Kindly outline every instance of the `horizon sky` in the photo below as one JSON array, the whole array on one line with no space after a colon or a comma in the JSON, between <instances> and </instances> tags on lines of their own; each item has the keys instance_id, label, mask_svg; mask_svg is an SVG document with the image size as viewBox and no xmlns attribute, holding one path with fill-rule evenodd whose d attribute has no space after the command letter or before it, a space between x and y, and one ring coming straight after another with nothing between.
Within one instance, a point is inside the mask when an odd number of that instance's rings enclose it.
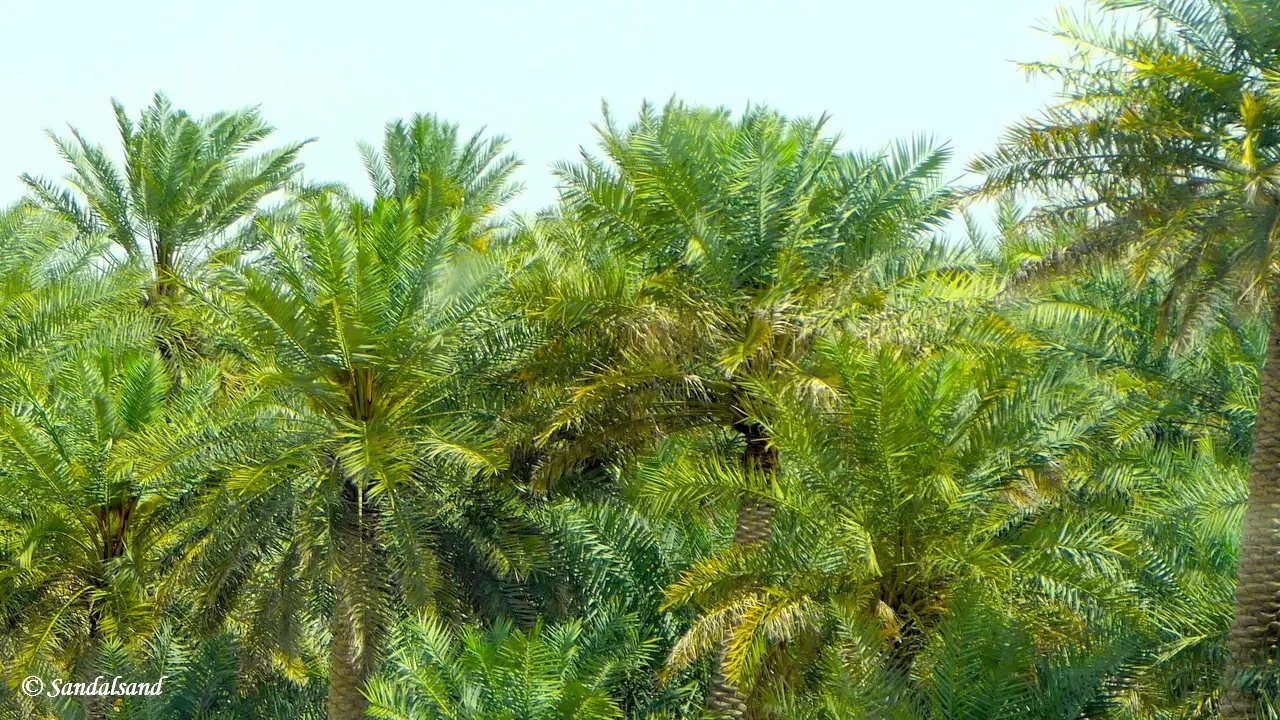
<instances>
[{"instance_id":1,"label":"horizon sky","mask_svg":"<svg viewBox=\"0 0 1280 720\"><path fill-rule=\"evenodd\" d=\"M9 204L21 194L20 172L60 178L66 168L42 132L47 128L66 135L68 123L118 155L118 141L108 100L118 97L134 116L159 89L193 115L256 104L277 130L269 144L317 136L303 154L308 179L343 181L368 194L356 141L379 142L386 121L431 111L460 124L465 135L481 127L507 136L525 165L517 176L527 187L512 209L531 212L555 200L551 163L574 157L580 146L592 146L601 100L607 100L617 120L626 121L645 99L661 104L674 95L688 102L741 108L762 102L789 115L831 114L828 129L841 134L843 148L870 148L921 133L950 144L955 154L947 176L958 177L970 156L993 146L1007 124L1044 106L1055 88L1027 80L1013 62L1050 59L1067 46L1034 28L1051 25L1060 0L917 0L913 2L746 2L670 0L607 5L578 0L547 5L492 1L456 4L366 1L357 18L346 4L227 0L213 16L206 5L149 1L78 8L74 24L67 23L63 5L24 3L7 9L7 23L0 30L0 61L10 70L0 81L8 106L0 119L0 203ZM46 43L48 27L57 27L62 37L54 49Z\"/></svg>"}]
</instances>

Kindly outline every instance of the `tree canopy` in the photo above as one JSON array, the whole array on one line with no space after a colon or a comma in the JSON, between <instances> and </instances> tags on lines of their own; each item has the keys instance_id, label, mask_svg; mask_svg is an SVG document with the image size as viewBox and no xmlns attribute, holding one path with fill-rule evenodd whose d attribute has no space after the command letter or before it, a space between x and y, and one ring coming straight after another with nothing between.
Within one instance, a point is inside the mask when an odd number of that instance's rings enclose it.
<instances>
[{"instance_id":1,"label":"tree canopy","mask_svg":"<svg viewBox=\"0 0 1280 720\"><path fill-rule=\"evenodd\" d=\"M1093 16L1060 18L1067 59L1027 66L1061 83L1059 99L972 161L974 187L946 184L947 145L919 137L868 150L830 130L831 119L794 117L764 105L736 111L673 100L622 122L604 107L596 146L554 167L560 197L536 215L509 213L520 162L504 138L426 113L386 124L380 146L358 145L373 193L301 179L306 141L268 146L273 129L255 108L193 116L160 94L136 117L114 102L119 146L50 135L70 169L63 181L24 175L27 192L0 214L0 718L466 718L470 720L742 718L930 720L1280 718L1280 306L1272 284L1280 223L1280 7L1272 0L1101 0ZM159 695L30 693L26 678L73 683L165 681ZM995 210L990 224L970 214L983 201Z\"/></svg>"}]
</instances>

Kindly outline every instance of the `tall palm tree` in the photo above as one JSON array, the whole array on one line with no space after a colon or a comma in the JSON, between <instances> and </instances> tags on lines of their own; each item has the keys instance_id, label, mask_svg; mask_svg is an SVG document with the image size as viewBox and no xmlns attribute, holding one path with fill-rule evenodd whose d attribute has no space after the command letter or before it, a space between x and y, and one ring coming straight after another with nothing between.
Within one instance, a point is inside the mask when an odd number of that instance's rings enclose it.
<instances>
[{"instance_id":1,"label":"tall palm tree","mask_svg":"<svg viewBox=\"0 0 1280 720\"><path fill-rule=\"evenodd\" d=\"M595 265L598 279L561 277L543 314L565 313L567 300L585 291L603 293L597 312L575 312L578 323L613 333L616 353L589 377L549 438L577 434L593 414L639 413L629 421L662 433L702 426L736 437L743 478L733 544L745 553L769 540L780 459L770 431L770 409L758 386L789 375L819 330L856 299L859 275L879 256L902 247L944 218L948 195L935 184L946 154L921 142L871 156L838 152L835 138L824 135L825 120L790 120L764 108L752 108L735 120L727 111L690 107L673 102L660 111L646 105L632 127L619 129L606 113L600 132L603 159L585 153L580 164L559 166L565 217L583 228L589 254L607 256ZM745 701L729 680L722 651L708 702L712 712L739 717Z\"/></svg>"},{"instance_id":2,"label":"tall palm tree","mask_svg":"<svg viewBox=\"0 0 1280 720\"><path fill-rule=\"evenodd\" d=\"M135 122L118 100L112 103L120 136L123 164L118 163L105 148L90 141L73 127L70 139L48 133L61 155L72 167L64 188L47 179L25 175L21 176L38 203L68 220L84 235L104 234L129 261L150 267L154 282L148 296L153 303L172 299L193 266L235 225L255 212L262 200L292 180L302 166L296 161L304 143L292 143L255 155L248 152L268 138L273 131L256 108L216 113L199 119L175 108L167 97L159 92Z\"/></svg>"},{"instance_id":3,"label":"tall palm tree","mask_svg":"<svg viewBox=\"0 0 1280 720\"><path fill-rule=\"evenodd\" d=\"M303 197L297 221L265 228L270 250L265 260L229 267L224 280L234 299L227 325L229 348L251 367L248 381L268 394L264 411L277 420L279 432L255 463L246 465L231 477L232 507L219 506L226 519L242 517L235 507L257 502L285 514L275 522L279 539L262 548L285 547L276 559L278 577L292 577L285 585L309 581L331 596L328 717L338 719L364 717L364 685L385 654L389 626L398 610L427 603L438 571L430 531L432 517L448 509L452 487L476 472L491 472L502 465L474 406L469 404L463 327L482 308L494 264L456 249L447 236L422 232L413 199L379 198L371 208L320 192Z\"/></svg>"},{"instance_id":4,"label":"tall palm tree","mask_svg":"<svg viewBox=\"0 0 1280 720\"><path fill-rule=\"evenodd\" d=\"M1150 23L1123 33L1065 18L1060 35L1076 48L1067 65L1034 64L1029 67L1062 80L1064 100L1041 116L1013 127L996 151L974 161L971 169L984 174L987 193L1026 188L1052 200L1048 209L1088 219L1089 227L1076 241L1040 263L1039 271L1067 268L1088 254L1125 255L1139 278L1171 263L1175 278L1160 314L1162 327L1176 344L1207 311L1205 299L1224 291L1256 304L1268 296L1274 310L1269 348L1260 379L1235 618L1230 634L1230 683L1221 706L1224 718L1251 717L1252 701L1241 688L1239 670L1270 656L1280 642L1280 565L1274 561L1280 550L1280 304L1272 293L1272 266L1280 237L1280 109L1272 86L1280 64L1280 12L1271 0L1103 0L1101 9L1140 11Z\"/></svg>"}]
</instances>

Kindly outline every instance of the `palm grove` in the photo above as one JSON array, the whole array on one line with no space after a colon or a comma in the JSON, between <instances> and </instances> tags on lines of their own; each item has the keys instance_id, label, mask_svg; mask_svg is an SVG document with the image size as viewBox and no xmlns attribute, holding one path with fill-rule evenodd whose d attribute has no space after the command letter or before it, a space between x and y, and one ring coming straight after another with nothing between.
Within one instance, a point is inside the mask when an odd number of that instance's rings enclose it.
<instances>
[{"instance_id":1,"label":"palm grove","mask_svg":"<svg viewBox=\"0 0 1280 720\"><path fill-rule=\"evenodd\" d=\"M70 169L65 180L23 176L30 192L0 216L0 716L79 718L1010 718L1260 718L1280 715L1280 561L1280 322L1272 278L1280 225L1280 8L1273 0L1106 0L1092 22L1063 17L1066 62L1027 66L1061 83L1059 104L1009 129L999 146L971 162L980 184L957 189L940 182L947 151L920 140L873 152L842 151L824 119L792 119L760 106L739 114L674 102L623 123L604 113L597 149L556 167L559 203L534 217L504 215L518 164L501 136L469 135L431 114L389 124L380 147L360 146L375 196L300 179L303 143L270 145L271 128L255 109L193 117L160 96L137 116L116 104L120 147L107 149L77 132L52 138ZM88 682L100 676L167 683L159 696L28 697L20 683L26 676ZM973 199L992 201L995 227L962 222Z\"/></svg>"}]
</instances>

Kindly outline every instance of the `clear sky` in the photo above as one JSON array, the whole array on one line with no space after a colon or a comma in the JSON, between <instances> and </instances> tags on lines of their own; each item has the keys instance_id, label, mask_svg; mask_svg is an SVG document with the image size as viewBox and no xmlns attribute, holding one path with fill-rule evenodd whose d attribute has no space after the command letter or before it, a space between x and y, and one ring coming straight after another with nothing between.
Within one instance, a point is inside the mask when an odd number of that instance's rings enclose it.
<instances>
[{"instance_id":1,"label":"clear sky","mask_svg":"<svg viewBox=\"0 0 1280 720\"><path fill-rule=\"evenodd\" d=\"M949 141L957 156L952 172L958 176L965 158L994 144L1004 125L1048 101L1052 86L1029 83L1012 61L1050 58L1065 50L1055 39L1032 28L1050 25L1060 0L774 0L647 0L643 2L473 0L469 2L285 0L123 0L8 3L0 32L0 200L6 204L20 193L19 172L61 176L63 165L41 131L72 124L114 150L116 139L108 99L117 97L136 113L158 88L194 114L256 103L278 130L277 139L319 138L303 155L310 179L346 181L367 190L354 142L379 140L384 122L420 111L436 112L470 130L482 125L509 136L526 165L520 176L527 188L516 208L531 211L555 199L549 165L591 142L601 99L607 99L618 117L627 118L645 98L661 102L675 94L688 101L741 108L748 102L769 104L791 115L829 113L847 148L873 146L918 132Z\"/></svg>"}]
</instances>

